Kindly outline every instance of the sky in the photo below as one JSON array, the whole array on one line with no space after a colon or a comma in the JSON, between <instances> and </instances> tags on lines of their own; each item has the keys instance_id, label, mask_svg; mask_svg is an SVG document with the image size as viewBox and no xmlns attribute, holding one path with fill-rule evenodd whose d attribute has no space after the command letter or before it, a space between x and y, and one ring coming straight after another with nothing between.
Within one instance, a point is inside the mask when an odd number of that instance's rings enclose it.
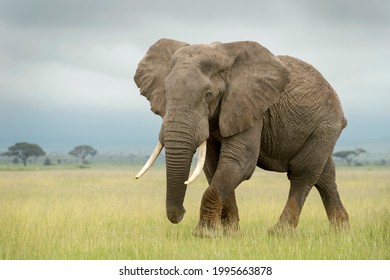
<instances>
[{"instance_id":1,"label":"sky","mask_svg":"<svg viewBox=\"0 0 390 280\"><path fill-rule=\"evenodd\" d=\"M348 127L344 130L337 147L358 147L375 143L390 143L390 0L344 0L250 1L246 0L234 1L222 0L170 1L72 0L62 1L0 0L0 153L16 142L26 141L39 144L46 152L70 151L77 145L88 144L103 152L142 153L149 152L157 141L161 118L151 113L148 101L140 95L133 78L138 63L149 47L160 38L169 38L191 43L230 42L244 40L256 41L276 54L285 54L297 57L315 66L338 93L348 121Z\"/></svg>"}]
</instances>

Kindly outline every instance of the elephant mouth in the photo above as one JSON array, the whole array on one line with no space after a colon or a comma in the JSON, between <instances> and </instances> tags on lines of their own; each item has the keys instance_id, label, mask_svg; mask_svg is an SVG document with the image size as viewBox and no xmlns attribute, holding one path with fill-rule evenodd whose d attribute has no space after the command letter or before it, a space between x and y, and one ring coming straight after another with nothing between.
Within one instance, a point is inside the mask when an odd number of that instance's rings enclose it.
<instances>
[{"instance_id":1,"label":"elephant mouth","mask_svg":"<svg viewBox=\"0 0 390 280\"><path fill-rule=\"evenodd\" d=\"M192 174L189 177L187 172L188 179L186 181L184 176L178 176L182 179L173 179L167 180L167 206L166 211L167 217L171 223L178 224L182 220L184 216L186 211L183 205L183 201L185 194L186 186L190 184L195 181L202 171L205 163L207 147L207 141L204 141L198 148L198 159L197 164ZM152 166L164 147L159 140L156 146L150 157L146 163L136 176L136 179L138 179L146 173L148 169ZM166 154L167 157L167 178L173 178L172 173L182 174L180 166L181 165L176 163L172 166L171 161L168 161L168 154ZM188 161L188 172L190 168L190 161ZM172 152L169 148L167 151Z\"/></svg>"},{"instance_id":2,"label":"elephant mouth","mask_svg":"<svg viewBox=\"0 0 390 280\"><path fill-rule=\"evenodd\" d=\"M207 141L206 139L198 148L198 159L197 164L192 174L183 184L188 185L195 181L202 171L205 163L207 148ZM153 164L161 152L163 148L163 146L159 140L158 142L152 153L150 157L143 167L142 168L137 174L135 178L138 179L144 175Z\"/></svg>"}]
</instances>

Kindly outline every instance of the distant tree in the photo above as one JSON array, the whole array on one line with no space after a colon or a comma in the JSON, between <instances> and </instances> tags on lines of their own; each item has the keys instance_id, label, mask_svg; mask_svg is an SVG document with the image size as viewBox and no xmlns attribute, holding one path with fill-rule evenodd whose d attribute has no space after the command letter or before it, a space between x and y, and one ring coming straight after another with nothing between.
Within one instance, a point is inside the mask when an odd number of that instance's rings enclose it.
<instances>
[{"instance_id":1,"label":"distant tree","mask_svg":"<svg viewBox=\"0 0 390 280\"><path fill-rule=\"evenodd\" d=\"M87 156L94 156L97 154L97 150L88 145L79 145L81 146L76 146L73 150L68 153L68 154L76 157L81 158L82 164L86 164L87 163L85 159L86 159Z\"/></svg>"},{"instance_id":2,"label":"distant tree","mask_svg":"<svg viewBox=\"0 0 390 280\"><path fill-rule=\"evenodd\" d=\"M27 164L27 159L30 157L37 157L46 155L42 148L38 145L25 142L19 142L14 145L9 147L7 152L0 154L4 156L15 157L13 161L15 164L15 158L22 161L24 166L28 165Z\"/></svg>"},{"instance_id":3,"label":"distant tree","mask_svg":"<svg viewBox=\"0 0 390 280\"><path fill-rule=\"evenodd\" d=\"M44 162L43 164L44 166L48 166L52 165L52 164L51 160L47 157Z\"/></svg>"},{"instance_id":4,"label":"distant tree","mask_svg":"<svg viewBox=\"0 0 390 280\"><path fill-rule=\"evenodd\" d=\"M360 154L362 153L366 153L365 149L359 148L354 151L342 151L334 153L333 156L336 157L340 158L346 161L348 165L351 165L354 158Z\"/></svg>"}]
</instances>

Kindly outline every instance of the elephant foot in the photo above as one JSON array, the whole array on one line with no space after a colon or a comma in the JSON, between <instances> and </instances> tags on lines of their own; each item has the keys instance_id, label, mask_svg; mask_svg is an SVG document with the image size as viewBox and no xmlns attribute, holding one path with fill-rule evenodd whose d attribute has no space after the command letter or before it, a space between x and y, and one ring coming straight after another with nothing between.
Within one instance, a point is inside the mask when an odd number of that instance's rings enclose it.
<instances>
[{"instance_id":1,"label":"elephant foot","mask_svg":"<svg viewBox=\"0 0 390 280\"><path fill-rule=\"evenodd\" d=\"M268 235L273 236L284 236L293 234L295 231L295 227L291 225L287 224L281 224L279 223L269 229L268 231Z\"/></svg>"},{"instance_id":2,"label":"elephant foot","mask_svg":"<svg viewBox=\"0 0 390 280\"><path fill-rule=\"evenodd\" d=\"M218 238L223 237L224 233L223 229L221 227L215 228L208 227L202 226L198 226L193 230L192 234L196 237L205 238Z\"/></svg>"},{"instance_id":3,"label":"elephant foot","mask_svg":"<svg viewBox=\"0 0 390 280\"><path fill-rule=\"evenodd\" d=\"M234 236L240 233L240 230L239 223L238 219L222 219L222 223L224 235L227 236Z\"/></svg>"},{"instance_id":4,"label":"elephant foot","mask_svg":"<svg viewBox=\"0 0 390 280\"><path fill-rule=\"evenodd\" d=\"M350 229L349 218L348 214L347 213L344 208L336 208L336 209L329 218L328 216L330 222L330 226L331 230L338 232L347 231Z\"/></svg>"},{"instance_id":5,"label":"elephant foot","mask_svg":"<svg viewBox=\"0 0 390 280\"><path fill-rule=\"evenodd\" d=\"M240 235L240 228L238 222L236 223L226 223L226 221L222 221L222 223L217 225L211 226L198 225L194 230L193 233L194 236L202 238L216 238L230 236L235 236Z\"/></svg>"},{"instance_id":6,"label":"elephant foot","mask_svg":"<svg viewBox=\"0 0 390 280\"><path fill-rule=\"evenodd\" d=\"M350 225L348 221L344 221L346 222L331 222L330 225L330 229L335 232L348 232L350 229Z\"/></svg>"}]
</instances>

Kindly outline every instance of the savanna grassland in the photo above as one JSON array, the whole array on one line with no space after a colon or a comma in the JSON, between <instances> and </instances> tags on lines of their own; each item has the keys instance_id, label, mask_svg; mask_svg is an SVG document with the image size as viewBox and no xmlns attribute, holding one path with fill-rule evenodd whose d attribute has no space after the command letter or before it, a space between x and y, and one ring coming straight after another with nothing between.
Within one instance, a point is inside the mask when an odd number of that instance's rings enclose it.
<instances>
[{"instance_id":1,"label":"savanna grassland","mask_svg":"<svg viewBox=\"0 0 390 280\"><path fill-rule=\"evenodd\" d=\"M139 167L94 167L87 169L42 168L34 170L0 170L0 259L282 259L390 259L390 167L380 167L338 168L338 185L344 204L350 214L351 230L336 232L330 230L319 194L314 188L310 194L303 210L298 228L295 232L284 236L268 236L267 231L277 220L285 204L288 192L288 181L285 174L272 173L257 169L251 180L243 183L237 190L237 200L240 211L241 233L236 235L211 239L195 238L191 233L197 222L201 197L206 185L204 175L188 187L185 205L188 213L179 225L170 224L165 215L165 167L153 167L141 180L135 180L134 175Z\"/></svg>"}]
</instances>

